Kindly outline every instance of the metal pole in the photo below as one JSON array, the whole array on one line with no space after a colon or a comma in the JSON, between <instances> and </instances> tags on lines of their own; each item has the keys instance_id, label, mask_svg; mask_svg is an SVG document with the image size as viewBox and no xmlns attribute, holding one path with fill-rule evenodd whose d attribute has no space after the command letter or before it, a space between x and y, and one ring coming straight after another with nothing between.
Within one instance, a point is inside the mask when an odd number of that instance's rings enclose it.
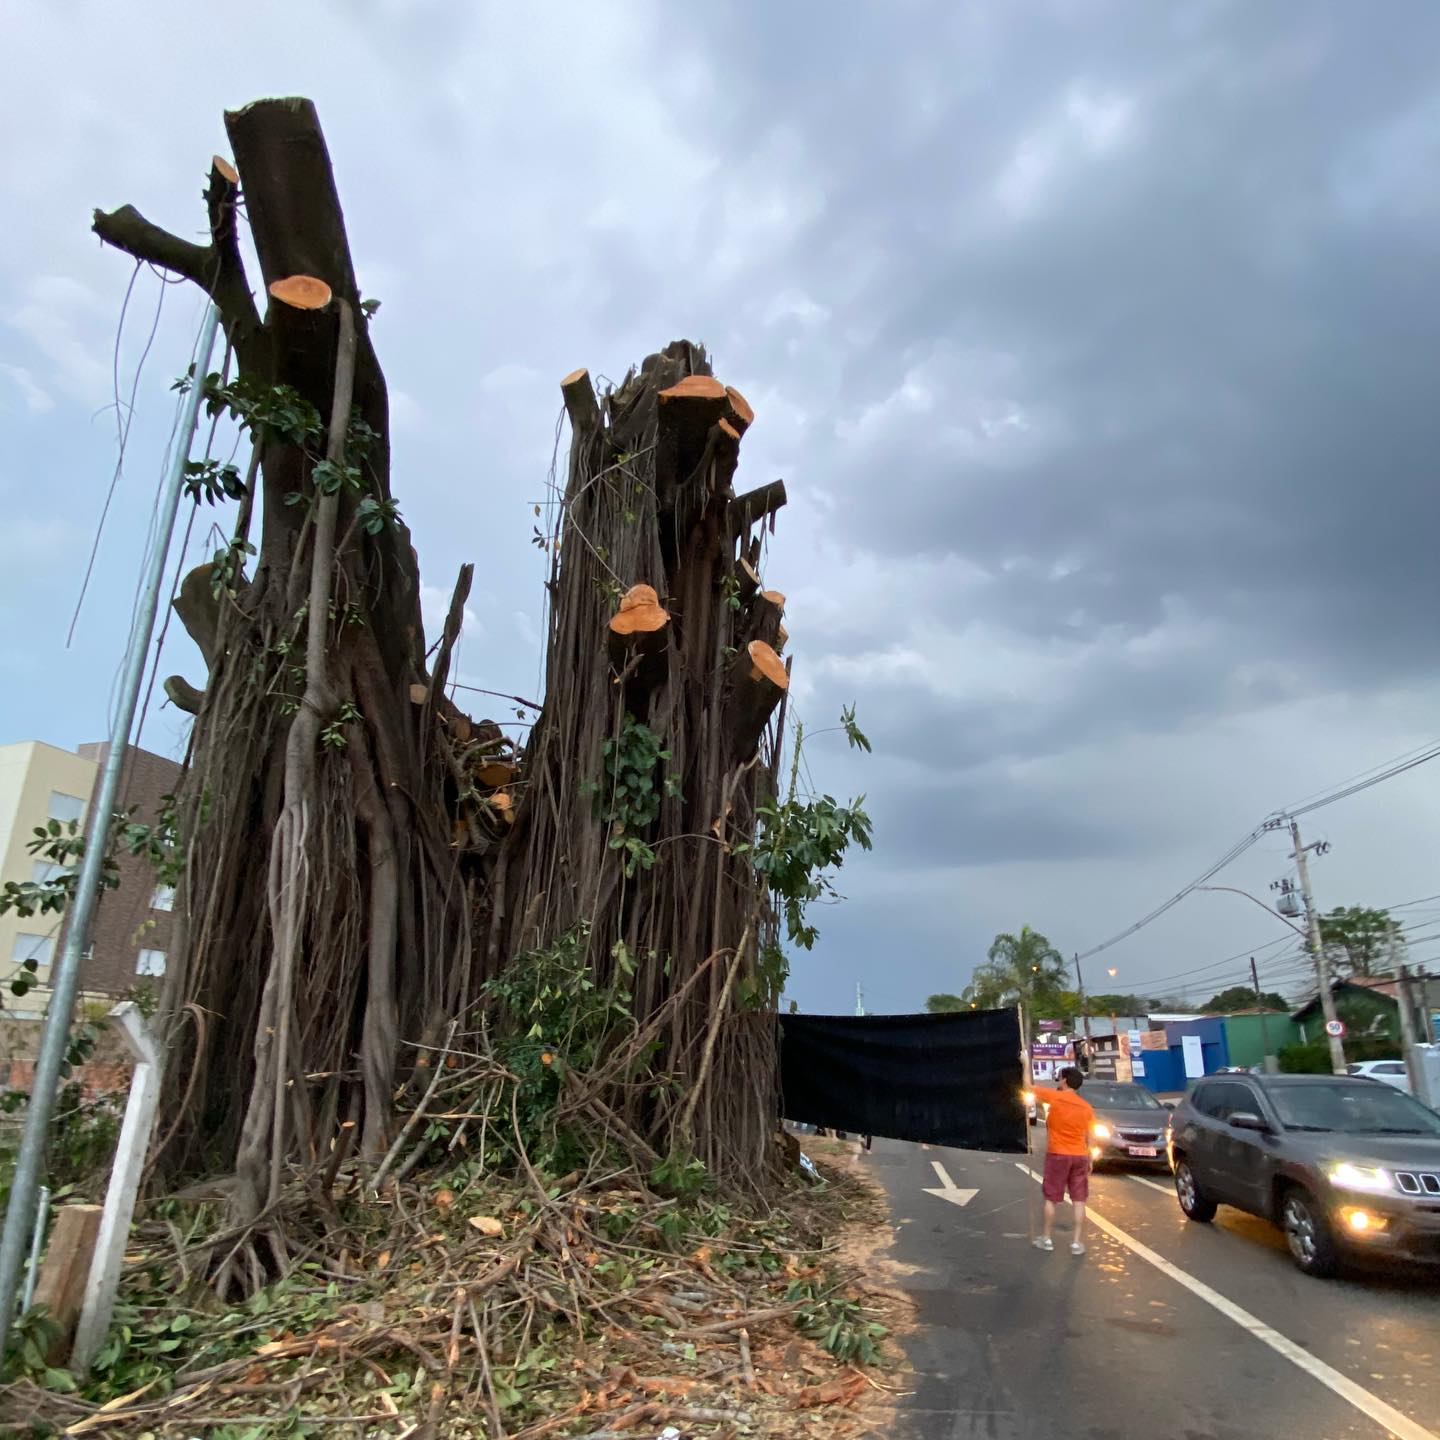
<instances>
[{"instance_id":1,"label":"metal pole","mask_svg":"<svg viewBox=\"0 0 1440 1440\"><path fill-rule=\"evenodd\" d=\"M1253 986L1259 1012L1262 1036L1262 1048L1264 1068L1269 1073L1276 1073L1278 1069L1275 1055L1271 1052L1267 1019L1263 1002L1256 962L1252 955L1250 962Z\"/></svg>"},{"instance_id":2,"label":"metal pole","mask_svg":"<svg viewBox=\"0 0 1440 1440\"><path fill-rule=\"evenodd\" d=\"M28 1265L23 1292L22 1311L28 1311L33 1302L37 1285L51 1198L50 1188L42 1185L39 1191L39 1203L34 1225Z\"/></svg>"},{"instance_id":3,"label":"metal pole","mask_svg":"<svg viewBox=\"0 0 1440 1440\"><path fill-rule=\"evenodd\" d=\"M1289 826L1291 832L1301 889L1306 911L1307 929L1307 941L1316 966L1320 1002L1325 1019L1333 1072L1340 1075L1347 1073L1343 1044L1339 1035L1330 1033L1330 1027L1338 1021L1330 980L1328 964L1320 934L1319 919L1310 885L1306 848L1302 845L1297 823L1292 819Z\"/></svg>"},{"instance_id":4,"label":"metal pole","mask_svg":"<svg viewBox=\"0 0 1440 1440\"><path fill-rule=\"evenodd\" d=\"M1412 1095L1424 1101L1427 1091L1422 1062L1416 1051L1416 1035L1414 1021L1414 996L1408 967L1401 965L1397 972L1397 988L1398 1012L1401 1034L1402 1050ZM1394 947L1392 938L1392 955Z\"/></svg>"},{"instance_id":5,"label":"metal pole","mask_svg":"<svg viewBox=\"0 0 1440 1440\"><path fill-rule=\"evenodd\" d=\"M207 308L190 389L185 396L171 467L162 492L156 541L150 556L124 662L113 729L91 808L90 839L86 846L69 911L65 942L51 977L52 991L0 1243L0 1334L7 1330L14 1316L19 1276L39 1185L78 986L81 958L99 891L109 827L120 784L158 606L165 565L202 396L203 383L218 326L219 312L212 303Z\"/></svg>"}]
</instances>

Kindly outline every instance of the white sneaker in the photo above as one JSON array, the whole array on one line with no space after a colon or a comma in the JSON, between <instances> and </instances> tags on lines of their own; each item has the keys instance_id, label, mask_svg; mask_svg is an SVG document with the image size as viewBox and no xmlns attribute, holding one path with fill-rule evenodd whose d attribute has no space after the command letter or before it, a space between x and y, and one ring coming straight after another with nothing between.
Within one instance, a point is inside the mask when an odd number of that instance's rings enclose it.
<instances>
[{"instance_id":1,"label":"white sneaker","mask_svg":"<svg viewBox=\"0 0 1440 1440\"><path fill-rule=\"evenodd\" d=\"M1071 1244L1070 1249L1070 1253L1075 1256L1080 1256L1086 1253L1086 1247L1083 1242L1076 1241Z\"/></svg>"},{"instance_id":2,"label":"white sneaker","mask_svg":"<svg viewBox=\"0 0 1440 1440\"><path fill-rule=\"evenodd\" d=\"M1054 1248L1052 1238L1043 1236L1035 1239L1033 1243L1036 1249L1047 1252L1052 1252Z\"/></svg>"}]
</instances>

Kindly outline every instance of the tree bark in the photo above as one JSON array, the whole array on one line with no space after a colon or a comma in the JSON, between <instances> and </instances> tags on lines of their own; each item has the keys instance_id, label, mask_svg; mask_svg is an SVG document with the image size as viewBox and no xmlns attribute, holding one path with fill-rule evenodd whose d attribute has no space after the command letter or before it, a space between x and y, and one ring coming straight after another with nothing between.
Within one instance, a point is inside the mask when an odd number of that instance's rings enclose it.
<instances>
[{"instance_id":1,"label":"tree bark","mask_svg":"<svg viewBox=\"0 0 1440 1440\"><path fill-rule=\"evenodd\" d=\"M435 1010L474 988L454 967L469 964L472 896L484 893L497 832L487 831L467 775L469 754L495 744L499 730L461 715L426 668L417 562L407 529L398 520L373 535L356 522L361 498L390 502L387 389L360 302L341 208L315 107L305 100L267 100L225 116L236 166L212 165L206 196L211 238L202 246L178 239L127 206L94 219L104 241L191 279L215 298L243 380L257 387L289 386L324 416L328 459L360 467L359 487L319 494L311 475L320 453L261 430L237 533L260 532L254 569L213 614L207 566L188 580L182 617L200 642L210 671L205 689L177 684L172 692L198 706L190 766L180 791L189 945L168 974L162 1014L172 1020L191 1002L211 1017L206 1064L185 1098L193 1039L173 1023L164 1124L177 1126L164 1160L173 1170L236 1168L240 1212L253 1214L275 1193L288 1165L329 1144L315 1127L353 1109L332 1087L312 1095L306 1074L349 1076L366 1157L384 1152L400 1043L418 1038ZM265 285L302 274L324 281L335 299L330 309L308 312L271 300L262 318L251 297L236 230L241 196ZM346 456L353 416L377 437L361 460ZM408 697L417 684L431 699L417 708ZM453 825L477 843L451 844Z\"/></svg>"}]
</instances>

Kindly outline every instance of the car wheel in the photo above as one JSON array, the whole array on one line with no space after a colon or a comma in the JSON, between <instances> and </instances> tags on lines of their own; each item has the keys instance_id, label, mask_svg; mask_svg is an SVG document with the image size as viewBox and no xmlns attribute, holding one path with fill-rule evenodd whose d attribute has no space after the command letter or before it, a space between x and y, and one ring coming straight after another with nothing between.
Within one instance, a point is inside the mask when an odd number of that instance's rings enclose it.
<instances>
[{"instance_id":1,"label":"car wheel","mask_svg":"<svg viewBox=\"0 0 1440 1440\"><path fill-rule=\"evenodd\" d=\"M1188 1219L1201 1223L1209 1223L1217 1212L1217 1205L1205 1195L1187 1161L1182 1159L1176 1162L1175 1181L1177 1196L1182 1211Z\"/></svg>"},{"instance_id":2,"label":"car wheel","mask_svg":"<svg viewBox=\"0 0 1440 1440\"><path fill-rule=\"evenodd\" d=\"M1339 1256L1322 1208L1310 1193L1297 1187L1286 1192L1281 1207L1281 1225L1292 1257L1299 1268L1308 1275L1318 1278L1327 1278L1335 1275L1339 1268Z\"/></svg>"}]
</instances>

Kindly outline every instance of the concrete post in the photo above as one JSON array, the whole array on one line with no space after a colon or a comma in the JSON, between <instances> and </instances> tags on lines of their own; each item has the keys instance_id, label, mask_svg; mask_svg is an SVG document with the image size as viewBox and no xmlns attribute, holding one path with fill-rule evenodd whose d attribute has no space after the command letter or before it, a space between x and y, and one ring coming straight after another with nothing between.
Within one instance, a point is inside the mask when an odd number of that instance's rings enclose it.
<instances>
[{"instance_id":1,"label":"concrete post","mask_svg":"<svg viewBox=\"0 0 1440 1440\"><path fill-rule=\"evenodd\" d=\"M110 1011L136 1060L83 1305L77 1327L70 1368L83 1375L104 1341L112 1315L120 1274L159 1099L161 1075L161 1055L153 1033L135 1002L123 1001Z\"/></svg>"}]
</instances>

